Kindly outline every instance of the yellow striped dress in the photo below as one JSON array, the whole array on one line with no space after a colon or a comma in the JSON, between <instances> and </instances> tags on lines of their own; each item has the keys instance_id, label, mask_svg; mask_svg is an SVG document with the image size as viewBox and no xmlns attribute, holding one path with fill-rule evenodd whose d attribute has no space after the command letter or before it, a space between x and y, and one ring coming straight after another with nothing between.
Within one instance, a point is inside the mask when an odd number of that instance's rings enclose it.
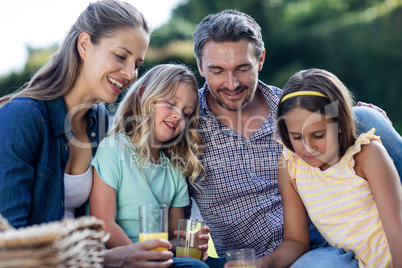
<instances>
[{"instance_id":1,"label":"yellow striped dress","mask_svg":"<svg viewBox=\"0 0 402 268\"><path fill-rule=\"evenodd\" d=\"M361 145L368 144L373 140L379 140L379 137L374 135L374 128L368 132L359 136L354 145L349 148L338 164L322 171L318 168L310 166L294 153L284 146L283 156L288 160L288 169L292 179L295 179L298 192L312 221L331 246L348 251L353 251L359 263L359 267L392 267L392 262L389 247L379 215L378 210L368 183L366 180L356 175L354 169L354 155L361 151Z\"/></svg>"}]
</instances>

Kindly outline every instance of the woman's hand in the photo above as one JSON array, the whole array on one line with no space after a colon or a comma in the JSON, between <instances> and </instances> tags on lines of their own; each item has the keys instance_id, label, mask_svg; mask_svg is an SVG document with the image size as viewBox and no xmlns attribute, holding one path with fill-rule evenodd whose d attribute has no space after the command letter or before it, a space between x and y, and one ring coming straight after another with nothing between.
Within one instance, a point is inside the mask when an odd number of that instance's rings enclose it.
<instances>
[{"instance_id":1,"label":"woman's hand","mask_svg":"<svg viewBox=\"0 0 402 268\"><path fill-rule=\"evenodd\" d=\"M150 251L153 249L160 247L171 249L171 245L168 240L160 239L154 239L142 242L138 242L131 245L118 247L106 250L104 262L102 266L106 268L113 267L139 267L162 268L169 267L173 262L172 258L174 254L170 251Z\"/></svg>"}]
</instances>

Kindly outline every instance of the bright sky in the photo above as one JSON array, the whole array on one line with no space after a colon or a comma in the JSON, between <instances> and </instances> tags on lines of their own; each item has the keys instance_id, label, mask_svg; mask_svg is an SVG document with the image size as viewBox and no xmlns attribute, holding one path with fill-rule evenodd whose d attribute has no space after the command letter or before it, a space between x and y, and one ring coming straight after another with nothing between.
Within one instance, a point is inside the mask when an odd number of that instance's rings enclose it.
<instances>
[{"instance_id":1,"label":"bright sky","mask_svg":"<svg viewBox=\"0 0 402 268\"><path fill-rule=\"evenodd\" d=\"M26 47L29 46L36 48L47 48L56 43L60 43L71 26L75 21L81 12L87 7L89 3L97 0L16 0L10 1L0 0L0 33L1 37L0 46L0 75L7 74L13 71L18 71L22 69L27 59L28 53ZM170 19L171 10L184 0L125 0L133 5L140 10L155 28L162 25Z\"/></svg>"}]
</instances>

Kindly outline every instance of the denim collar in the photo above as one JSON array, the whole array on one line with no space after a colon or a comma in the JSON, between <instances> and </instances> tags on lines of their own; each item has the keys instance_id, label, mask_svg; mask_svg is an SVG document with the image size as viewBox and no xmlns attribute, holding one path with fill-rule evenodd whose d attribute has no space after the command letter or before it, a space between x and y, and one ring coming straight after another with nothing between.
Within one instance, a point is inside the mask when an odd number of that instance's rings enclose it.
<instances>
[{"instance_id":1,"label":"denim collar","mask_svg":"<svg viewBox=\"0 0 402 268\"><path fill-rule=\"evenodd\" d=\"M56 135L68 134L73 135L72 129L69 121L67 117L67 112L64 98L65 97L61 96L57 98L46 102L47 104L51 120L54 134ZM88 110L87 114L88 122L88 129L91 128L95 124L97 124L97 119L95 111L93 107Z\"/></svg>"}]
</instances>

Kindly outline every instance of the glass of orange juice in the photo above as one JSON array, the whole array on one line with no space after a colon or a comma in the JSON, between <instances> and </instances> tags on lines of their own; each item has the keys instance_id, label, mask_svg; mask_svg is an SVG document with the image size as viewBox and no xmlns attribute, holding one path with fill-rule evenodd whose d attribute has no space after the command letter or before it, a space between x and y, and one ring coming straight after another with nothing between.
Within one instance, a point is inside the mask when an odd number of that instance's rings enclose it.
<instances>
[{"instance_id":1,"label":"glass of orange juice","mask_svg":"<svg viewBox=\"0 0 402 268\"><path fill-rule=\"evenodd\" d=\"M152 204L144 205L139 207L139 240L140 242L152 239L160 238L168 240L168 211L167 206L163 204L160 205ZM159 247L152 250L168 250L165 248Z\"/></svg>"},{"instance_id":2,"label":"glass of orange juice","mask_svg":"<svg viewBox=\"0 0 402 268\"><path fill-rule=\"evenodd\" d=\"M191 219L179 219L178 230L177 241L176 252L176 256L187 255L199 260L201 259L201 252L198 248L198 245L201 243L198 238L198 235L202 234L202 229L205 223L201 220Z\"/></svg>"},{"instance_id":3,"label":"glass of orange juice","mask_svg":"<svg viewBox=\"0 0 402 268\"><path fill-rule=\"evenodd\" d=\"M240 268L238 267L245 268L256 268L256 259L255 250L253 249L237 249L239 250L235 250L227 251L226 254L227 266L231 268Z\"/></svg>"}]
</instances>

